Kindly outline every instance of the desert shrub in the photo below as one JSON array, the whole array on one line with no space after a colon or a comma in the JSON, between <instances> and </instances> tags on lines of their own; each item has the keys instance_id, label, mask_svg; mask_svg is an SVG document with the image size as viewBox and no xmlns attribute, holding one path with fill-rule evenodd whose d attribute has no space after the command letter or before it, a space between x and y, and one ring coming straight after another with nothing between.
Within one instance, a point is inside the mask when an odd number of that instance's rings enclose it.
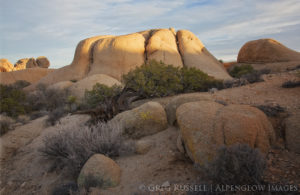
<instances>
[{"instance_id":1,"label":"desert shrub","mask_svg":"<svg viewBox=\"0 0 300 195\"><path fill-rule=\"evenodd\" d=\"M260 70L254 70L249 73L245 73L247 71L241 71L244 72L243 74L241 73L239 74L242 74L238 77L231 80L225 80L223 83L223 87L226 88L238 87L249 84L250 83L260 82L264 80L260 77L264 74L268 74L272 71L268 69L262 69Z\"/></svg>"},{"instance_id":2,"label":"desert shrub","mask_svg":"<svg viewBox=\"0 0 300 195\"><path fill-rule=\"evenodd\" d=\"M171 65L167 65L162 62L158 62L153 60L131 71L127 74L122 76L123 81L126 87L131 89L137 92L138 96L143 98L160 97L177 94L180 93L196 91L206 91L212 87L217 87L215 86L222 83L214 79L201 71L194 68L181 68L175 67Z\"/></svg>"},{"instance_id":3,"label":"desert shrub","mask_svg":"<svg viewBox=\"0 0 300 195\"><path fill-rule=\"evenodd\" d=\"M47 86L43 84L39 84L36 88L37 90L34 92L27 95L27 107L31 109L30 110L31 113L35 113L42 110L44 115L47 111L49 113L49 117L46 122L47 125L54 125L56 122L58 120L67 113L71 111L71 107L70 104L74 99L75 98L70 98L68 90L64 89L47 88Z\"/></svg>"},{"instance_id":4,"label":"desert shrub","mask_svg":"<svg viewBox=\"0 0 300 195\"><path fill-rule=\"evenodd\" d=\"M283 83L282 86L284 88L292 88L299 87L300 85L300 81L287 81Z\"/></svg>"},{"instance_id":5,"label":"desert shrub","mask_svg":"<svg viewBox=\"0 0 300 195\"><path fill-rule=\"evenodd\" d=\"M108 86L101 84L98 83L93 86L92 90L86 90L84 98L84 106L88 108L94 108L102 102L102 103L112 98L121 92L122 89L121 86L113 85L115 86L109 87Z\"/></svg>"},{"instance_id":6,"label":"desert shrub","mask_svg":"<svg viewBox=\"0 0 300 195\"><path fill-rule=\"evenodd\" d=\"M220 148L216 157L215 160L205 166L206 172L209 178L213 184L228 185L239 185L252 184L250 185L262 184L263 180L262 176L266 166L265 160L264 158L258 149L253 149L246 144L238 144L230 146Z\"/></svg>"},{"instance_id":7,"label":"desert shrub","mask_svg":"<svg viewBox=\"0 0 300 195\"><path fill-rule=\"evenodd\" d=\"M48 126L52 126L56 124L57 121L65 115L66 111L63 107L59 107L55 109L50 112L49 111L48 117L46 121L46 123Z\"/></svg>"},{"instance_id":8,"label":"desert shrub","mask_svg":"<svg viewBox=\"0 0 300 195\"><path fill-rule=\"evenodd\" d=\"M246 80L248 83L252 83L264 81L263 80L261 77L263 74L269 74L270 72L270 70L268 69L262 69L260 70L254 70L253 72L245 74L240 77L240 79Z\"/></svg>"},{"instance_id":9,"label":"desert shrub","mask_svg":"<svg viewBox=\"0 0 300 195\"><path fill-rule=\"evenodd\" d=\"M161 62L151 61L147 64L143 64L142 66L135 69L131 71L127 74L123 76L123 81L127 87L132 89L137 92L141 96L144 98L153 97L165 96L174 94L178 93L184 89L180 82L181 78L180 69L176 67L170 65L166 65Z\"/></svg>"},{"instance_id":10,"label":"desert shrub","mask_svg":"<svg viewBox=\"0 0 300 195\"><path fill-rule=\"evenodd\" d=\"M22 89L30 85L31 83L27 81L23 80L17 80L16 82L12 84L12 87L18 89Z\"/></svg>"},{"instance_id":11,"label":"desert shrub","mask_svg":"<svg viewBox=\"0 0 300 195\"><path fill-rule=\"evenodd\" d=\"M59 107L63 107L67 104L68 98L68 91L63 89L47 88L47 86L43 84L39 84L36 91L35 92L28 95L27 101L33 111L40 110L45 110L50 111L54 110Z\"/></svg>"},{"instance_id":12,"label":"desert shrub","mask_svg":"<svg viewBox=\"0 0 300 195\"><path fill-rule=\"evenodd\" d=\"M46 156L54 158L54 163L59 167L67 167L70 171L76 175L78 174L84 164L93 154L98 153L111 157L119 156L123 152L129 152L133 149L127 145L124 141L122 135L122 127L117 123L108 123L99 123L94 126L89 127L85 126L77 127L70 127L70 129L65 129L55 134L45 137L44 142L44 146L40 150L41 153Z\"/></svg>"},{"instance_id":13,"label":"desert shrub","mask_svg":"<svg viewBox=\"0 0 300 195\"><path fill-rule=\"evenodd\" d=\"M248 74L254 72L254 70L252 66L247 64L239 66L235 66L229 73L232 77L239 78L243 75Z\"/></svg>"},{"instance_id":14,"label":"desert shrub","mask_svg":"<svg viewBox=\"0 0 300 195\"><path fill-rule=\"evenodd\" d=\"M69 111L72 111L70 112L77 110L78 106L77 100L76 96L70 95L69 97L68 95L67 102L67 103Z\"/></svg>"},{"instance_id":15,"label":"desert shrub","mask_svg":"<svg viewBox=\"0 0 300 195\"><path fill-rule=\"evenodd\" d=\"M12 129L13 119L10 118L5 116L1 116L0 119L0 136L4 135L6 133L10 130Z\"/></svg>"},{"instance_id":16,"label":"desert shrub","mask_svg":"<svg viewBox=\"0 0 300 195\"><path fill-rule=\"evenodd\" d=\"M12 85L4 85L0 84L0 113L6 113L7 116L10 116L16 118L18 115L27 113L26 112L26 96L24 92L20 89L17 88Z\"/></svg>"},{"instance_id":17,"label":"desert shrub","mask_svg":"<svg viewBox=\"0 0 300 195\"><path fill-rule=\"evenodd\" d=\"M212 88L222 88L222 81L217 80L212 77L209 76L201 71L196 69L197 68L187 68L185 67L180 69L181 73L181 83L183 87L183 91L186 92L203 91L207 91Z\"/></svg>"}]
</instances>

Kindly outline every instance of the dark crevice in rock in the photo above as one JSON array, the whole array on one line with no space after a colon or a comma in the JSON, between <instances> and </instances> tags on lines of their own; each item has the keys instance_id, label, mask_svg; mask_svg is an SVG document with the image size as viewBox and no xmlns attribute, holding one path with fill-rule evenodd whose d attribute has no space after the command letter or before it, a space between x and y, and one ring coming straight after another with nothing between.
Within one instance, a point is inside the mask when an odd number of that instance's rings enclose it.
<instances>
[{"instance_id":1,"label":"dark crevice in rock","mask_svg":"<svg viewBox=\"0 0 300 195\"><path fill-rule=\"evenodd\" d=\"M93 65L94 59L94 51L95 47L99 41L100 41L104 38L99 38L99 39L93 42L90 46L90 48L88 52L89 58L89 62L87 66L86 73L84 74L88 74L90 71L92 63Z\"/></svg>"},{"instance_id":2,"label":"dark crevice in rock","mask_svg":"<svg viewBox=\"0 0 300 195\"><path fill-rule=\"evenodd\" d=\"M146 37L145 38L145 44L144 48L145 46L144 55L144 63L146 64L148 60L147 50L147 46L149 41L152 36L157 30L156 29L152 29L149 31L149 35Z\"/></svg>"},{"instance_id":3,"label":"dark crevice in rock","mask_svg":"<svg viewBox=\"0 0 300 195\"><path fill-rule=\"evenodd\" d=\"M174 34L176 41L177 49L179 54L180 54L183 66L185 66L183 56L181 52L180 51L178 37L178 30L175 36Z\"/></svg>"}]
</instances>

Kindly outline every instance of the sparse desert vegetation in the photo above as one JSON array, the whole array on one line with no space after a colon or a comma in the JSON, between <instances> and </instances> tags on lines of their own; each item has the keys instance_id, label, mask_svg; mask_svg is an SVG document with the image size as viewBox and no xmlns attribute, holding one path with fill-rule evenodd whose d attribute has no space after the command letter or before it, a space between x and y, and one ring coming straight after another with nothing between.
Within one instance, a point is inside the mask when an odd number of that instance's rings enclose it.
<instances>
[{"instance_id":1,"label":"sparse desert vegetation","mask_svg":"<svg viewBox=\"0 0 300 195\"><path fill-rule=\"evenodd\" d=\"M26 96L24 92L20 89L18 83L15 85L0 85L0 104L1 102L0 109L0 113L4 113L8 116L16 118L17 117L22 114L25 114L28 108L26 104Z\"/></svg>"},{"instance_id":2,"label":"sparse desert vegetation","mask_svg":"<svg viewBox=\"0 0 300 195\"><path fill-rule=\"evenodd\" d=\"M63 129L54 135L46 136L43 141L44 141L44 146L39 150L44 156L51 157L54 161L54 166L57 168L62 168L67 167L71 173L75 175L75 177L78 175L85 162L94 154L103 154L109 157L113 158L118 156L122 153L130 152L134 152L134 146L126 145L122 136L122 128L119 124L110 122L112 123L98 123L95 125L89 127L83 125L78 127L70 129Z\"/></svg>"},{"instance_id":3,"label":"sparse desert vegetation","mask_svg":"<svg viewBox=\"0 0 300 195\"><path fill-rule=\"evenodd\" d=\"M184 186L191 186L195 184L212 186L223 185L288 185L296 188L300 178L297 174L300 170L299 126L299 76L297 72L298 60L297 53L284 47L274 40L261 40L253 41L258 47L246 43L235 62L227 70L222 66L224 61L219 61L211 54L194 34L186 30L169 29L155 29L122 36L102 36L85 39L78 44L73 61L69 66L54 70L41 70L34 58L20 60L17 64L18 71L7 64L0 87L1 97L0 117L1 137L1 173L0 194L153 194L171 192L177 188L179 194L200 194L192 190L187 191ZM258 49L261 44L268 48L283 51L289 55L266 54ZM16 82L16 75L32 82L20 81ZM278 70L278 63L282 63L282 67ZM285 58L290 55L290 61Z\"/></svg>"},{"instance_id":4,"label":"sparse desert vegetation","mask_svg":"<svg viewBox=\"0 0 300 195\"><path fill-rule=\"evenodd\" d=\"M238 144L230 146L224 146L218 149L217 156L215 160L205 165L205 172L211 180L214 185L220 184L227 185L236 185L257 184L255 185L263 184L263 174L266 167L266 163L265 158L261 152L257 149L252 149L249 145L245 144Z\"/></svg>"}]
</instances>

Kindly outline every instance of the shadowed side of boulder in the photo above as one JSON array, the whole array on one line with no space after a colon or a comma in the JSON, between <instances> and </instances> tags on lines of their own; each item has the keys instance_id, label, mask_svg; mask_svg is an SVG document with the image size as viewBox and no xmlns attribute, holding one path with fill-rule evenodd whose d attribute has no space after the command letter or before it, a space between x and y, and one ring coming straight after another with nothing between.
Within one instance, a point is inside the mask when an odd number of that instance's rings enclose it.
<instances>
[{"instance_id":1,"label":"shadowed side of boulder","mask_svg":"<svg viewBox=\"0 0 300 195\"><path fill-rule=\"evenodd\" d=\"M181 54L183 61L184 65L187 67L194 67L206 73L210 76L214 77L217 79L225 80L228 79L232 79L223 66L205 47L201 41L191 32L186 30L179 30L177 33L177 37L179 46L179 50Z\"/></svg>"},{"instance_id":2,"label":"shadowed side of boulder","mask_svg":"<svg viewBox=\"0 0 300 195\"><path fill-rule=\"evenodd\" d=\"M183 65L181 57L177 47L176 38L172 31L168 29L163 29L155 31L149 40L147 46L146 45L147 59L148 61L153 60L155 60L159 62L161 61L165 63L166 64L171 64L176 67L183 67Z\"/></svg>"}]
</instances>

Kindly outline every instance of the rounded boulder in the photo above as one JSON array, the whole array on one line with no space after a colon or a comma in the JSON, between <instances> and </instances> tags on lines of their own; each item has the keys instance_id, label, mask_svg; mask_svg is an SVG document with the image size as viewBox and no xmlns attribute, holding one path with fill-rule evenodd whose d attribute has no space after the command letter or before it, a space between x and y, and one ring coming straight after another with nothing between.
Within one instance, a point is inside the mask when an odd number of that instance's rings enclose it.
<instances>
[{"instance_id":1,"label":"rounded boulder","mask_svg":"<svg viewBox=\"0 0 300 195\"><path fill-rule=\"evenodd\" d=\"M184 145L189 156L194 162L202 165L214 159L217 151L223 145L229 146L235 144L247 144L251 147L260 149L261 152L266 153L275 139L275 134L272 126L264 113L256 108L246 105L232 105L224 106L218 103L210 101L199 101L197 102L192 102L181 105L176 112L177 120Z\"/></svg>"},{"instance_id":2,"label":"rounded boulder","mask_svg":"<svg viewBox=\"0 0 300 195\"><path fill-rule=\"evenodd\" d=\"M123 112L119 114L112 119L114 121L120 122L122 125L124 129L124 133L133 138L139 138L157 133L166 129L168 125L167 121L167 117L164 109L161 104L160 104L156 102L148 102L138 107L128 111Z\"/></svg>"},{"instance_id":3,"label":"rounded boulder","mask_svg":"<svg viewBox=\"0 0 300 195\"><path fill-rule=\"evenodd\" d=\"M111 159L101 154L94 154L94 155L90 157L81 170L77 180L77 183L79 187L83 187L88 185L92 181L95 186L89 186L92 187L107 188L111 187L115 187L120 183L121 175L121 168Z\"/></svg>"}]
</instances>

